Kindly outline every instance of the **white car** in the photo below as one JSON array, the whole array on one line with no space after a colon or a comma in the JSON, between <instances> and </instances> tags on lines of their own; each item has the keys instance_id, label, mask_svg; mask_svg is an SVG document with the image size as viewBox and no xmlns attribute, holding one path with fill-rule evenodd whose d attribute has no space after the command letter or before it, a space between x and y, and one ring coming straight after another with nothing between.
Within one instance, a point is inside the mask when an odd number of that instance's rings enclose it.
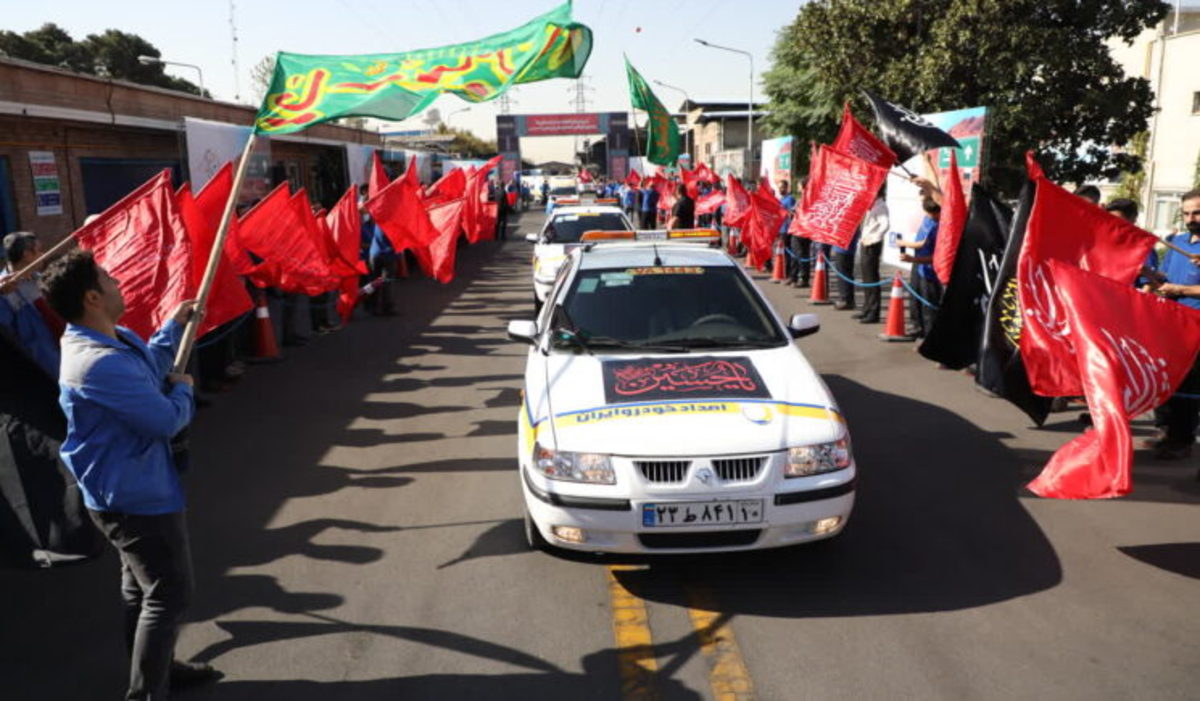
<instances>
[{"instance_id":1,"label":"white car","mask_svg":"<svg viewBox=\"0 0 1200 701\"><path fill-rule=\"evenodd\" d=\"M535 310L543 303L569 250L581 245L580 240L584 233L590 231L633 231L633 225L619 207L608 205L573 205L558 207L548 215L540 232L527 234L526 239L535 244L533 259L533 281L535 297Z\"/></svg>"},{"instance_id":2,"label":"white car","mask_svg":"<svg viewBox=\"0 0 1200 701\"><path fill-rule=\"evenodd\" d=\"M571 252L538 319L510 321L508 337L529 344L517 443L519 482L524 495L526 534L531 546L618 553L682 553L769 548L832 537L842 530L853 508L856 473L847 424L829 390L792 341L820 329L816 315L797 314L785 325L737 264L719 249L665 241L587 245Z\"/></svg>"}]
</instances>

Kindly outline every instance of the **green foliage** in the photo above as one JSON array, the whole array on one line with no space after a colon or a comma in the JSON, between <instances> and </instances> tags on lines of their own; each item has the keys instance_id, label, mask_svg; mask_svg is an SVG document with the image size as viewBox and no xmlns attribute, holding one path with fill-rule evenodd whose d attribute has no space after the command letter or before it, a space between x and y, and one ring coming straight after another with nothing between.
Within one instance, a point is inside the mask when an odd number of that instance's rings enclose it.
<instances>
[{"instance_id":1,"label":"green foliage","mask_svg":"<svg viewBox=\"0 0 1200 701\"><path fill-rule=\"evenodd\" d=\"M448 150L468 158L490 158L498 152L496 142L483 140L468 130L447 127L444 123L438 126L437 134L452 134L456 137L449 145Z\"/></svg>"},{"instance_id":2,"label":"green foliage","mask_svg":"<svg viewBox=\"0 0 1200 701\"><path fill-rule=\"evenodd\" d=\"M1142 195L1145 184L1146 173L1140 168L1136 171L1130 172L1123 172L1120 176L1119 184L1114 193L1116 198L1128 198L1139 204L1139 210L1144 211L1142 200ZM1147 153L1149 134L1148 130L1137 134L1130 140L1129 151L1140 160L1144 160Z\"/></svg>"},{"instance_id":3,"label":"green foliage","mask_svg":"<svg viewBox=\"0 0 1200 701\"><path fill-rule=\"evenodd\" d=\"M82 41L76 41L64 30L52 23L46 23L41 28L20 34L6 30L0 32L0 51L12 57L83 73L105 76L137 83L172 89L199 95L202 90L191 82L165 74L163 64L142 65L137 59L140 54L160 58L161 54L154 45L137 35L110 28L101 34L92 34Z\"/></svg>"},{"instance_id":4,"label":"green foliage","mask_svg":"<svg viewBox=\"0 0 1200 701\"><path fill-rule=\"evenodd\" d=\"M1158 0L1004 0L816 0L801 7L795 21L781 31L773 50L774 65L763 77L773 114L767 125L777 133L792 133L799 141L826 140L835 132L843 101L850 100L857 116L867 124L869 112L859 93L864 87L922 113L975 106L990 107L990 181L1004 192L1015 194L1023 174L1023 151L1034 148L1050 178L1076 182L1140 170L1142 160L1129 152L1112 152L1108 145L1124 145L1145 128L1153 111L1151 85L1144 79L1126 77L1104 43L1112 37L1128 42L1163 18L1170 6Z\"/></svg>"}]
</instances>

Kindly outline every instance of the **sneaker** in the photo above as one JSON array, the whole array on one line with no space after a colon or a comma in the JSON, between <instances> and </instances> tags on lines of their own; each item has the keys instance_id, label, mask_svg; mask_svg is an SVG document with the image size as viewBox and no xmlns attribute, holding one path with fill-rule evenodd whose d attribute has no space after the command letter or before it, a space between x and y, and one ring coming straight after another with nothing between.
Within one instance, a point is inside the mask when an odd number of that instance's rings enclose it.
<instances>
[{"instance_id":1,"label":"sneaker","mask_svg":"<svg viewBox=\"0 0 1200 701\"><path fill-rule=\"evenodd\" d=\"M217 681L224 677L223 673L206 663L186 662L175 660L171 662L169 684L170 690L175 691Z\"/></svg>"}]
</instances>

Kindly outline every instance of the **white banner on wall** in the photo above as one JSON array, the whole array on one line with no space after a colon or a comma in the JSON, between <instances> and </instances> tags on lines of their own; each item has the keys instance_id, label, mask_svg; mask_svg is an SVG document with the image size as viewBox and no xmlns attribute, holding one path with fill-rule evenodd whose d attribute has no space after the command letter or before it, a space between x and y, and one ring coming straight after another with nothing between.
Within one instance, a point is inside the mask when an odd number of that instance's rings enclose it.
<instances>
[{"instance_id":1,"label":"white banner on wall","mask_svg":"<svg viewBox=\"0 0 1200 701\"><path fill-rule=\"evenodd\" d=\"M234 161L239 157L252 130L250 127L185 117L184 122L186 143L188 155L188 179L194 192L198 192L216 173L226 162Z\"/></svg>"},{"instance_id":2,"label":"white banner on wall","mask_svg":"<svg viewBox=\"0 0 1200 701\"><path fill-rule=\"evenodd\" d=\"M346 147L347 153L347 163L350 181L356 185L368 184L373 160L373 156L376 150L374 146L347 143Z\"/></svg>"}]
</instances>

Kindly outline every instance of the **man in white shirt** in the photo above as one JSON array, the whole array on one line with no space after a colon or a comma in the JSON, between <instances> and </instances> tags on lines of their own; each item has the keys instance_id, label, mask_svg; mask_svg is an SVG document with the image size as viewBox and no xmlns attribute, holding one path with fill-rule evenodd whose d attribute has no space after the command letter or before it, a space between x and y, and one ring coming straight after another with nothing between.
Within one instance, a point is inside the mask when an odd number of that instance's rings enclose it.
<instances>
[{"instance_id":1,"label":"man in white shirt","mask_svg":"<svg viewBox=\"0 0 1200 701\"><path fill-rule=\"evenodd\" d=\"M886 201L886 182L863 220L859 244L862 281L866 283L877 283L880 279L880 264L883 246L890 224ZM863 304L861 312L854 315L861 323L870 324L879 323L881 307L881 289L877 286L863 288Z\"/></svg>"}]
</instances>

